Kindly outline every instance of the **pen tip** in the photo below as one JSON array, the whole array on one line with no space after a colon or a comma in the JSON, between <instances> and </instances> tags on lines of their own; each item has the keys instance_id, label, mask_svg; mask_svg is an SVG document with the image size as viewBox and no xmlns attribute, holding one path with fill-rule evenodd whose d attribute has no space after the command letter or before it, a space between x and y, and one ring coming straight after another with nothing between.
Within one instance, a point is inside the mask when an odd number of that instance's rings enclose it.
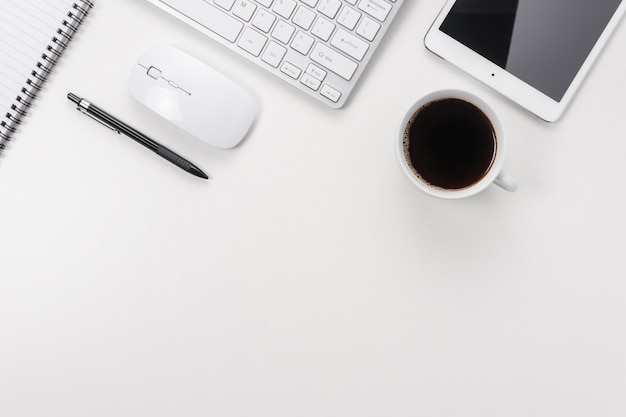
<instances>
[{"instance_id":1,"label":"pen tip","mask_svg":"<svg viewBox=\"0 0 626 417\"><path fill-rule=\"evenodd\" d=\"M196 166L192 164L189 171L194 175L201 178L205 179L209 179L208 175L201 170L201 169Z\"/></svg>"}]
</instances>

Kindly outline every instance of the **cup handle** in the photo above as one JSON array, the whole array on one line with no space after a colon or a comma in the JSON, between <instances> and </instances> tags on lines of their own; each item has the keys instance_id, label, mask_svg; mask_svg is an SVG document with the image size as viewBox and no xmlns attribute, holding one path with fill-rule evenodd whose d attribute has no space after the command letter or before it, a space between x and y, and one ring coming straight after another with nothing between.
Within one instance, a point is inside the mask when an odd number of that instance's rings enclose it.
<instances>
[{"instance_id":1,"label":"cup handle","mask_svg":"<svg viewBox=\"0 0 626 417\"><path fill-rule=\"evenodd\" d=\"M500 172L494 181L494 185L495 184L507 191L511 192L515 192L518 186L518 185L515 179L504 171L500 171Z\"/></svg>"}]
</instances>

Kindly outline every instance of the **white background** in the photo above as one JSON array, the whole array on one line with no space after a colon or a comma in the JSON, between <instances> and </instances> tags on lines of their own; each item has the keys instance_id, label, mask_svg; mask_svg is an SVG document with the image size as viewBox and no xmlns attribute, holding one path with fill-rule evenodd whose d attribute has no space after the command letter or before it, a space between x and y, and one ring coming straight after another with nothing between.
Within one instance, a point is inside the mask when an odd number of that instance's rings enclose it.
<instances>
[{"instance_id":1,"label":"white background","mask_svg":"<svg viewBox=\"0 0 626 417\"><path fill-rule=\"evenodd\" d=\"M0 160L0 416L301 416L623 416L626 412L626 222L624 198L626 139L626 29L622 22L561 122L546 124L425 50L422 39L444 1L407 1L345 109L328 109L142 0L100 0L57 67L12 144ZM485 98L501 116L509 143L505 168L519 180L520 188L514 195L494 187L463 201L437 200L418 191L402 173L395 156L394 133L404 111L420 96L440 88L462 88ZM262 109L247 139L234 150L216 150L172 127L130 98L125 82L136 57L150 43L171 43L247 87ZM77 112L65 96L70 91L85 97L193 161L213 177L209 182L197 179Z\"/></svg>"}]
</instances>

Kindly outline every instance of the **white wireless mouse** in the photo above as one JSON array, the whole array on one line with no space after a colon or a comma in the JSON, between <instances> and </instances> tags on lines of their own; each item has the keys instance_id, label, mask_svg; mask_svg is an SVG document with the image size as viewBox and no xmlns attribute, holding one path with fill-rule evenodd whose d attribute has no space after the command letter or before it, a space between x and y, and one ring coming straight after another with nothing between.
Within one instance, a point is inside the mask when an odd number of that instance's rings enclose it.
<instances>
[{"instance_id":1,"label":"white wireless mouse","mask_svg":"<svg viewBox=\"0 0 626 417\"><path fill-rule=\"evenodd\" d=\"M167 120L210 145L220 148L232 148L242 140L248 131L256 115L257 105L249 93L240 86L193 57L171 46L163 45L154 45L144 51L132 69L128 83L131 94L140 102Z\"/></svg>"}]
</instances>

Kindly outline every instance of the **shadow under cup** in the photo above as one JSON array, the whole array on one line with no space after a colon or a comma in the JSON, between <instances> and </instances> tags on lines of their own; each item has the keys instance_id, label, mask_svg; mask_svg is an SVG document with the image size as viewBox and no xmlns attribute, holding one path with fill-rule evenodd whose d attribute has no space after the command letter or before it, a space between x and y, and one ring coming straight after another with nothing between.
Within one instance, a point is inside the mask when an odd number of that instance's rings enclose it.
<instances>
[{"instance_id":1,"label":"shadow under cup","mask_svg":"<svg viewBox=\"0 0 626 417\"><path fill-rule=\"evenodd\" d=\"M399 128L398 150L404 170L412 181L427 193L444 198L458 198L475 194L496 180L503 162L504 152L504 144L500 123L495 114L482 100L465 92L451 90L433 93L421 99L406 114Z\"/></svg>"}]
</instances>

